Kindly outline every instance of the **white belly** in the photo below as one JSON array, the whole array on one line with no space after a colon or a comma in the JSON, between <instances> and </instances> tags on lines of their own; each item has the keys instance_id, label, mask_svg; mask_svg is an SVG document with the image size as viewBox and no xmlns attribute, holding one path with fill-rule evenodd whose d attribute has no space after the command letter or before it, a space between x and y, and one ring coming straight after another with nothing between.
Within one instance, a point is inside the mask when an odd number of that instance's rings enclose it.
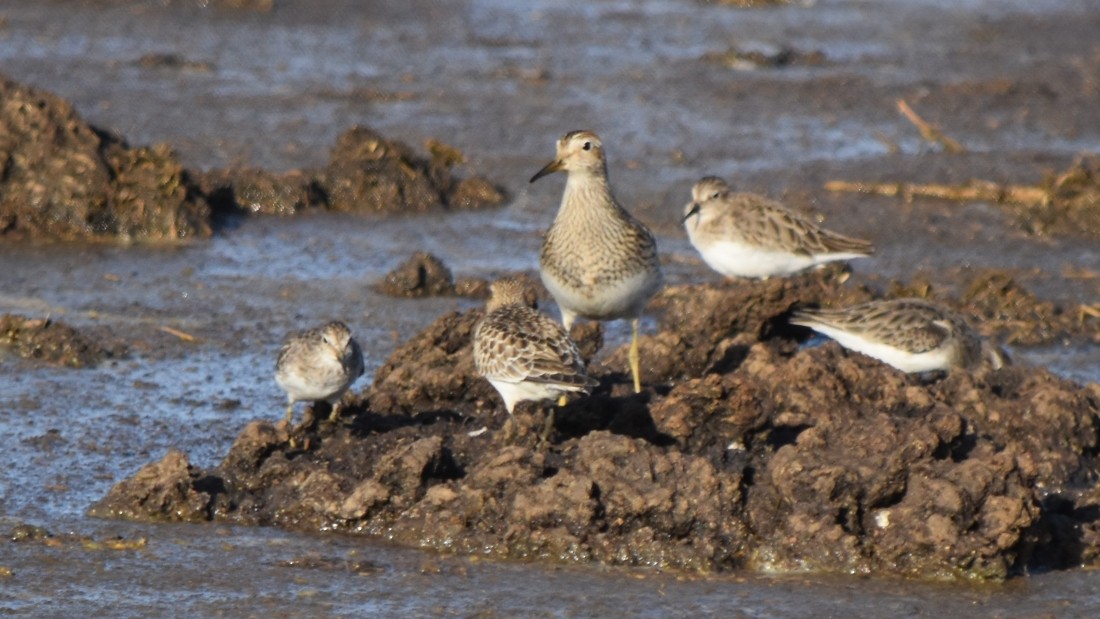
<instances>
[{"instance_id":1,"label":"white belly","mask_svg":"<svg viewBox=\"0 0 1100 619\"><path fill-rule=\"evenodd\" d=\"M555 383L539 383L524 381L514 382L488 378L489 382L499 393L504 401L508 412L512 413L516 404L523 401L537 401L553 399L562 394L572 391L576 391L580 388L569 388Z\"/></svg>"},{"instance_id":2,"label":"white belly","mask_svg":"<svg viewBox=\"0 0 1100 619\"><path fill-rule=\"evenodd\" d=\"M642 272L619 281L601 283L599 287L588 286L578 289L568 286L543 271L541 275L543 283L561 308L567 328L572 322L572 317L579 316L594 320L608 320L637 317L648 300L656 291L661 282L660 272Z\"/></svg>"},{"instance_id":3,"label":"white belly","mask_svg":"<svg viewBox=\"0 0 1100 619\"><path fill-rule=\"evenodd\" d=\"M833 261L862 257L862 254L848 253L834 253L813 255L799 254L775 250L765 249L738 242L716 241L697 248L706 263L716 271L728 277L763 278L788 275Z\"/></svg>"},{"instance_id":4,"label":"white belly","mask_svg":"<svg viewBox=\"0 0 1100 619\"><path fill-rule=\"evenodd\" d=\"M311 380L303 380L299 374L293 373L278 373L275 380L286 393L290 399L297 402L326 400L332 403L337 402L350 385L349 377L338 366L325 373L323 377L314 376Z\"/></svg>"},{"instance_id":5,"label":"white belly","mask_svg":"<svg viewBox=\"0 0 1100 619\"><path fill-rule=\"evenodd\" d=\"M916 373L949 369L952 364L952 355L950 349L942 346L927 352L915 353L909 352L894 346L867 339L861 336L821 325L814 325L814 330L830 337L846 348L856 351L881 361L907 373Z\"/></svg>"}]
</instances>

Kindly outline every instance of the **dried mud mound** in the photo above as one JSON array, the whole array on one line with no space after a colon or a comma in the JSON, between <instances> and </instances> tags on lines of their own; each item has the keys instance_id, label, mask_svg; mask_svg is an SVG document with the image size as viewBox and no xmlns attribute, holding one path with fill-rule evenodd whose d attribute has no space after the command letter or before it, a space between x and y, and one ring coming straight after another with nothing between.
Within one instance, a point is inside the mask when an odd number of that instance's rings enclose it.
<instances>
[{"instance_id":1,"label":"dried mud mound","mask_svg":"<svg viewBox=\"0 0 1100 619\"><path fill-rule=\"evenodd\" d=\"M632 394L622 349L592 367L602 383L593 395L556 410L548 441L542 441L545 408L523 403L510 423L492 387L475 375L468 339L482 311L447 314L393 353L359 400L344 410L348 425L309 423L297 428L256 421L247 426L219 466L202 470L176 451L119 485L91 510L94 515L159 520L208 520L373 534L414 546L511 558L536 558L709 570L736 568L884 573L929 577L1003 578L1036 566L1065 567L1095 560L1099 545L1100 386L1081 387L1036 368L1018 367L934 377L908 376L831 343L807 349L798 345L805 332L786 326L783 317L795 304L868 297L870 292L841 284L844 273L830 269L822 274L770 282L671 288L660 297L661 330L643 340L642 357L649 392ZM601 331L593 327L574 331L587 351L600 344Z\"/></svg>"},{"instance_id":2,"label":"dried mud mound","mask_svg":"<svg viewBox=\"0 0 1100 619\"><path fill-rule=\"evenodd\" d=\"M36 237L66 239L120 238L132 240L171 240L210 235L209 207L168 147L131 148L121 139L86 124L66 101L47 92L20 85L0 75L0 235L11 237Z\"/></svg>"}]
</instances>

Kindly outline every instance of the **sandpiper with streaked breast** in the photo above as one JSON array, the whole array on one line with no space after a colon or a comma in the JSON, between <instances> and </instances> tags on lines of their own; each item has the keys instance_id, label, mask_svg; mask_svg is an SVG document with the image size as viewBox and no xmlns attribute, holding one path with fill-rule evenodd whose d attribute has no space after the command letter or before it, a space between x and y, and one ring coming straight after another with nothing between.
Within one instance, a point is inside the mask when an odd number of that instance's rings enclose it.
<instances>
[{"instance_id":1,"label":"sandpiper with streaked breast","mask_svg":"<svg viewBox=\"0 0 1100 619\"><path fill-rule=\"evenodd\" d=\"M567 133L557 141L556 158L532 177L531 182L556 171L567 171L567 179L559 211L545 238L540 255L540 272L542 280L559 305L566 330L570 328L577 317L603 321L627 318L632 319L632 340L629 358L635 392L641 392L638 340L640 316L645 305L661 286L663 282L655 239L646 226L629 214L615 199L608 181L605 156L601 140L594 132L581 130Z\"/></svg>"}]
</instances>

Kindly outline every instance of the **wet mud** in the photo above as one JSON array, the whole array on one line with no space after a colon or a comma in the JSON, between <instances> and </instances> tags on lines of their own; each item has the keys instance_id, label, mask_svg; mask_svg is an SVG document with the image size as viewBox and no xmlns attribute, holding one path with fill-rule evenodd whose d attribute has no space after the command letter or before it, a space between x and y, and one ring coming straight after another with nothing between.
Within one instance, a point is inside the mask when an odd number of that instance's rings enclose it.
<instances>
[{"instance_id":1,"label":"wet mud","mask_svg":"<svg viewBox=\"0 0 1100 619\"><path fill-rule=\"evenodd\" d=\"M0 544L0 612L46 617L204 615L567 615L966 616L978 608L1003 617L1096 616L1097 582L1097 562L1096 401L1098 314L1096 171L1100 54L1095 47L1096 13L1085 1L849 2L465 3L235 0L5 3L0 19L5 80L0 117L0 305L25 338L50 315L75 329L55 344L113 349L109 331L124 335L133 355L78 372L0 349L9 463L0 485L0 519L14 541ZM629 388L623 325L582 323L572 331L601 387L557 410L546 442L546 406L522 405L511 424L491 386L474 375L468 340L483 279L534 268L540 236L560 199L560 185L527 185L562 132L586 126L606 138L615 195L657 234L670 288L655 299L643 327L644 395ZM871 260L786 281L718 283L685 240L680 216L692 183L707 173L779 199L830 228L870 239L882 250ZM835 306L885 296L929 297L957 309L1017 359L1004 370L911 378L785 324L795 304ZM281 337L300 322L345 316L362 336L373 383L356 385L342 426L327 425L319 408L298 428L278 424L283 400L268 370ZM969 199L829 191L834 180L948 188ZM989 585L829 577L822 572L993 580L1027 572L1032 576ZM948 153L897 112L899 98L966 149ZM729 574L702 577L604 566L645 565ZM478 561L481 556L535 558L543 562ZM396 296L377 295L389 271ZM150 240L173 247L115 247Z\"/></svg>"},{"instance_id":2,"label":"wet mud","mask_svg":"<svg viewBox=\"0 0 1100 619\"><path fill-rule=\"evenodd\" d=\"M482 310L447 313L395 351L363 394L346 408L342 426L311 419L297 427L258 421L245 428L218 467L199 468L176 450L116 486L90 514L144 520L216 521L373 535L417 547L498 557L655 566L707 572L734 569L894 574L925 578L1001 579L1033 569L1075 566L1096 560L1100 544L1096 478L1100 468L1100 388L1074 384L1033 366L911 377L832 343L806 348L806 331L786 324L785 315L798 305L870 297L866 288L843 285L847 272L837 268L786 280L669 287L659 298L660 330L642 341L644 394L631 394L623 346L592 366L601 384L592 396L567 403L547 420L551 405L522 404L509 420L490 385L475 374L468 341ZM583 344L600 333L575 332Z\"/></svg>"},{"instance_id":3,"label":"wet mud","mask_svg":"<svg viewBox=\"0 0 1100 619\"><path fill-rule=\"evenodd\" d=\"M1100 238L1100 157L1089 156L1080 158L1070 167L1055 174L1049 174L1040 185L1045 194L1037 204L1024 204L1014 206L1018 220L1027 230L1042 234L1061 235L1082 235L1093 238Z\"/></svg>"}]
</instances>

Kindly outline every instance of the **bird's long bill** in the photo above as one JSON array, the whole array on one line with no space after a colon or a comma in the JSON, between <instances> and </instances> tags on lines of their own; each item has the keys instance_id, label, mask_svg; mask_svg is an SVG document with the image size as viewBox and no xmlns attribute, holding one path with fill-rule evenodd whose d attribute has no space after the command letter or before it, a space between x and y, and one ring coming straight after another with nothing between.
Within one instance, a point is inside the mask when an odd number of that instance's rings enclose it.
<instances>
[{"instance_id":1,"label":"bird's long bill","mask_svg":"<svg viewBox=\"0 0 1100 619\"><path fill-rule=\"evenodd\" d=\"M697 201L690 204L691 207L688 211L684 216L682 221L685 222L691 217L698 214L700 210L700 205Z\"/></svg>"},{"instance_id":2,"label":"bird's long bill","mask_svg":"<svg viewBox=\"0 0 1100 619\"><path fill-rule=\"evenodd\" d=\"M542 177L562 169L563 167L563 162L559 159L555 159L540 170L531 178L529 182L532 183Z\"/></svg>"}]
</instances>

